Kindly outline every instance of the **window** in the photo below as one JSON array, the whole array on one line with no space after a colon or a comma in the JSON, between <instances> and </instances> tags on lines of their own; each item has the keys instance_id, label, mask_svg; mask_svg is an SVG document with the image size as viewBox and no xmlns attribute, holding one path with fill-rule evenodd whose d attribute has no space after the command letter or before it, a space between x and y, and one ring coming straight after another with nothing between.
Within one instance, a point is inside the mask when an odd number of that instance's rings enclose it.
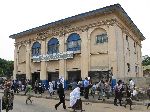
<instances>
[{"instance_id":1,"label":"window","mask_svg":"<svg viewBox=\"0 0 150 112\"><path fill-rule=\"evenodd\" d=\"M134 42L134 52L136 55L136 48L137 50L136 46L136 42Z\"/></svg>"},{"instance_id":2,"label":"window","mask_svg":"<svg viewBox=\"0 0 150 112\"><path fill-rule=\"evenodd\" d=\"M127 63L128 72L130 72L130 65L131 64Z\"/></svg>"},{"instance_id":3,"label":"window","mask_svg":"<svg viewBox=\"0 0 150 112\"><path fill-rule=\"evenodd\" d=\"M59 42L57 38L53 38L49 40L48 45L48 54L58 53L59 51Z\"/></svg>"},{"instance_id":4,"label":"window","mask_svg":"<svg viewBox=\"0 0 150 112\"><path fill-rule=\"evenodd\" d=\"M70 35L69 36L67 40L67 51L77 51L81 49L81 41L80 37L77 33L73 33Z\"/></svg>"},{"instance_id":5,"label":"window","mask_svg":"<svg viewBox=\"0 0 150 112\"><path fill-rule=\"evenodd\" d=\"M32 56L37 56L41 54L41 44L39 42L35 42L32 47Z\"/></svg>"},{"instance_id":6,"label":"window","mask_svg":"<svg viewBox=\"0 0 150 112\"><path fill-rule=\"evenodd\" d=\"M104 34L98 35L96 37L96 43L103 43L108 42L108 38L106 33L102 33Z\"/></svg>"},{"instance_id":7,"label":"window","mask_svg":"<svg viewBox=\"0 0 150 112\"><path fill-rule=\"evenodd\" d=\"M129 51L129 42L127 34L126 36L127 48Z\"/></svg>"}]
</instances>

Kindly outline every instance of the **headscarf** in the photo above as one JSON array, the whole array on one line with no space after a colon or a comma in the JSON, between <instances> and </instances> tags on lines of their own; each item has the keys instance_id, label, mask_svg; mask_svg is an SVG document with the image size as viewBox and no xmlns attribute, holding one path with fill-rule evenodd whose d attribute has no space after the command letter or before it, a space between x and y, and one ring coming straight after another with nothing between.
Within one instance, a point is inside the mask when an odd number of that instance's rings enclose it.
<instances>
[{"instance_id":1,"label":"headscarf","mask_svg":"<svg viewBox=\"0 0 150 112\"><path fill-rule=\"evenodd\" d=\"M70 105L71 107L75 104L78 99L80 99L80 89L81 88L77 87L70 93Z\"/></svg>"}]
</instances>

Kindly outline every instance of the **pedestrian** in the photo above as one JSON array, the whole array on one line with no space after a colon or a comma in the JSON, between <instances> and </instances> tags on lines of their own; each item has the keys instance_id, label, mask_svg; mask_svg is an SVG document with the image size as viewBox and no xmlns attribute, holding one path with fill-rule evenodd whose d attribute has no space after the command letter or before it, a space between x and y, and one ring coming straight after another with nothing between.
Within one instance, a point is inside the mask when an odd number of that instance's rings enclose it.
<instances>
[{"instance_id":1,"label":"pedestrian","mask_svg":"<svg viewBox=\"0 0 150 112\"><path fill-rule=\"evenodd\" d=\"M130 110L132 110L132 106L131 108L132 104L132 93L131 95L132 92L130 88L129 89L128 85L126 85L126 98L124 107L126 108L126 105L129 104L130 108Z\"/></svg>"},{"instance_id":2,"label":"pedestrian","mask_svg":"<svg viewBox=\"0 0 150 112\"><path fill-rule=\"evenodd\" d=\"M131 79L129 79L129 85L131 90L133 91L133 89L135 86L135 84L133 80Z\"/></svg>"},{"instance_id":3,"label":"pedestrian","mask_svg":"<svg viewBox=\"0 0 150 112\"><path fill-rule=\"evenodd\" d=\"M89 93L89 81L87 77L86 77L84 81L84 88L85 92L84 97L85 99L89 99L88 95Z\"/></svg>"},{"instance_id":4,"label":"pedestrian","mask_svg":"<svg viewBox=\"0 0 150 112\"><path fill-rule=\"evenodd\" d=\"M111 90L111 87L108 80L106 80L105 83L105 92L107 99L109 99Z\"/></svg>"},{"instance_id":5,"label":"pedestrian","mask_svg":"<svg viewBox=\"0 0 150 112\"><path fill-rule=\"evenodd\" d=\"M105 83L102 79L99 83L99 84L98 88L99 92L98 100L102 100L105 101L104 96L105 98Z\"/></svg>"},{"instance_id":6,"label":"pedestrian","mask_svg":"<svg viewBox=\"0 0 150 112\"><path fill-rule=\"evenodd\" d=\"M77 86L70 94L70 109L71 107L74 111L77 110L81 110L82 112L82 101L80 97L80 89L78 84Z\"/></svg>"},{"instance_id":7,"label":"pedestrian","mask_svg":"<svg viewBox=\"0 0 150 112\"><path fill-rule=\"evenodd\" d=\"M39 85L38 80L36 80L34 86L35 90L34 88L35 92L35 94L37 94L38 88Z\"/></svg>"},{"instance_id":8,"label":"pedestrian","mask_svg":"<svg viewBox=\"0 0 150 112\"><path fill-rule=\"evenodd\" d=\"M115 106L119 106L117 104L117 98L119 101L120 106L122 106L121 100L122 102L122 93L123 89L122 84L122 80L119 80L115 86L114 88L115 92L115 96L114 103Z\"/></svg>"},{"instance_id":9,"label":"pedestrian","mask_svg":"<svg viewBox=\"0 0 150 112\"><path fill-rule=\"evenodd\" d=\"M62 102L63 104L63 108L66 109L65 101L65 97L63 85L61 82L58 87L58 88L57 92L59 96L59 101L60 99L59 104L58 102L55 106L56 111L58 107Z\"/></svg>"},{"instance_id":10,"label":"pedestrian","mask_svg":"<svg viewBox=\"0 0 150 112\"><path fill-rule=\"evenodd\" d=\"M43 95L42 94L42 85L41 80L38 84L38 90L39 94Z\"/></svg>"},{"instance_id":11,"label":"pedestrian","mask_svg":"<svg viewBox=\"0 0 150 112\"><path fill-rule=\"evenodd\" d=\"M49 82L49 88L48 88L50 96L52 96L53 92L54 92L53 87L53 83L51 82Z\"/></svg>"},{"instance_id":12,"label":"pedestrian","mask_svg":"<svg viewBox=\"0 0 150 112\"><path fill-rule=\"evenodd\" d=\"M32 102L31 98L32 96L31 97L32 88L31 84L29 82L26 88L25 94L27 94L26 103L27 105L29 100L32 105Z\"/></svg>"},{"instance_id":13,"label":"pedestrian","mask_svg":"<svg viewBox=\"0 0 150 112\"><path fill-rule=\"evenodd\" d=\"M132 99L138 101L139 101L138 96L138 94L137 87L134 87L132 91Z\"/></svg>"},{"instance_id":14,"label":"pedestrian","mask_svg":"<svg viewBox=\"0 0 150 112\"><path fill-rule=\"evenodd\" d=\"M147 95L150 101L150 84L149 87L147 90Z\"/></svg>"},{"instance_id":15,"label":"pedestrian","mask_svg":"<svg viewBox=\"0 0 150 112\"><path fill-rule=\"evenodd\" d=\"M80 95L83 96L84 92L84 85L82 79L82 77L79 82L78 83L78 84L80 88Z\"/></svg>"}]
</instances>

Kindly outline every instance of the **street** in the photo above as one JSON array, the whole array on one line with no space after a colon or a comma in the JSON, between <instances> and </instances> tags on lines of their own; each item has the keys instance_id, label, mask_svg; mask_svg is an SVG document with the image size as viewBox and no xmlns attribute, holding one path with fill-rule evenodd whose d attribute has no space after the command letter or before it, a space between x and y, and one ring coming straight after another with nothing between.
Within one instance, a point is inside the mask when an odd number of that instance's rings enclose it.
<instances>
[{"instance_id":1,"label":"street","mask_svg":"<svg viewBox=\"0 0 150 112\"><path fill-rule=\"evenodd\" d=\"M26 96L21 96L15 95L14 104L14 109L11 111L9 112L72 112L72 109L67 108L65 111L62 107L62 104L59 106L57 110L55 110L54 106L57 102L58 104L58 100L51 99L39 98L32 97L33 103L34 104L25 104L25 102ZM92 102L86 103L88 102L83 102L83 108L85 111L86 112L130 112L128 105L127 108L122 107L118 106L114 106L113 104L95 103L90 103ZM149 112L150 110L150 109L148 110L147 111L146 106L140 105L133 105L133 109L132 112ZM69 107L69 101L66 101L66 106ZM2 96L2 93L0 93L0 96ZM5 112L4 110L1 112Z\"/></svg>"}]
</instances>

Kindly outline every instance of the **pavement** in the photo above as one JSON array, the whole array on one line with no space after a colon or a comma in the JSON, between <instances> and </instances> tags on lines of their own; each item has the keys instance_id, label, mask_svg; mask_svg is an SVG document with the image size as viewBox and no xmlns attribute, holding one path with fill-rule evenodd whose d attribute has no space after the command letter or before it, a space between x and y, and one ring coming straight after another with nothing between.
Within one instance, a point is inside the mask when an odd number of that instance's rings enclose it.
<instances>
[{"instance_id":1,"label":"pavement","mask_svg":"<svg viewBox=\"0 0 150 112\"><path fill-rule=\"evenodd\" d=\"M105 98L105 101L101 100L98 100L98 94L95 94L93 99L93 96L89 95L89 99L85 99L84 96L81 96L82 102L86 102L97 103L102 103L113 104L114 102L114 97L110 97L109 99ZM38 98L52 99L59 100L59 98L56 92L54 95L50 96L48 91L44 91L46 92L42 93L42 95L40 94L36 94L33 92L32 91L32 96ZM133 100L133 105L145 105L149 102L150 102L149 100L141 100L137 101ZM71 96L69 96L71 91L70 90L66 90L68 91L65 91L65 100L68 101L69 101L70 97ZM25 96L24 93L26 92L22 91L18 93L13 93L16 95ZM0 89L0 93L3 93L4 90L2 89ZM123 98L123 101L125 101L125 98Z\"/></svg>"}]
</instances>

